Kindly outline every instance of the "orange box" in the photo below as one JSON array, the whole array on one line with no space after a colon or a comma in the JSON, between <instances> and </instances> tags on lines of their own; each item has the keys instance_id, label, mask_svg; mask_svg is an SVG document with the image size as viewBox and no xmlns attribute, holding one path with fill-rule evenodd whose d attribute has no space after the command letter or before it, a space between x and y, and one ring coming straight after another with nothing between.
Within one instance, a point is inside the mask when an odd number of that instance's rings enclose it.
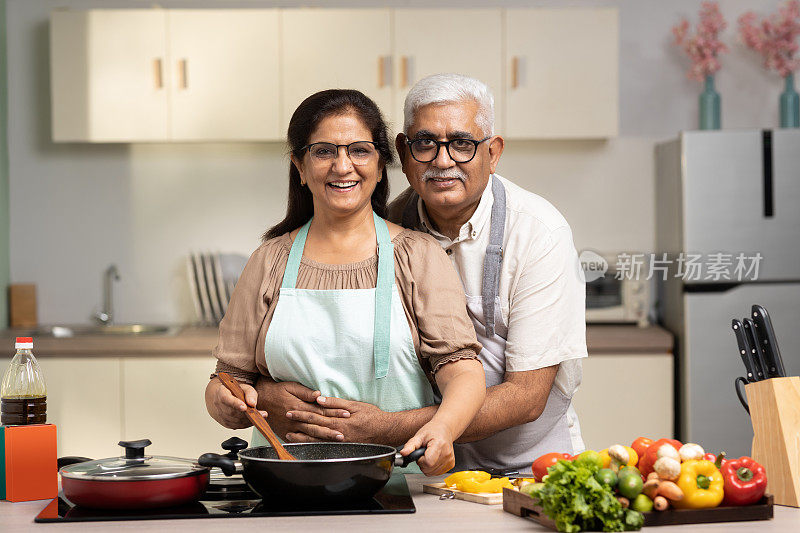
<instances>
[{"instance_id":1,"label":"orange box","mask_svg":"<svg viewBox=\"0 0 800 533\"><path fill-rule=\"evenodd\" d=\"M41 425L13 426L3 426L5 446L5 466L6 500L15 502L55 498L58 492L57 457L57 426L50 424Z\"/></svg>"}]
</instances>

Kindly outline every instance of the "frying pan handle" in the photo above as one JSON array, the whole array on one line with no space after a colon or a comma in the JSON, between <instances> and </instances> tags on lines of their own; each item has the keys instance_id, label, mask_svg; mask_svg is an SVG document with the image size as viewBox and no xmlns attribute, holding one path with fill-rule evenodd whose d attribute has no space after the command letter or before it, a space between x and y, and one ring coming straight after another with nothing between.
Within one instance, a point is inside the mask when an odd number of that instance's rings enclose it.
<instances>
[{"instance_id":1,"label":"frying pan handle","mask_svg":"<svg viewBox=\"0 0 800 533\"><path fill-rule=\"evenodd\" d=\"M222 455L214 453L205 453L199 457L198 462L200 465L210 467L219 467L226 476L233 476L236 472L236 463L231 459Z\"/></svg>"},{"instance_id":2,"label":"frying pan handle","mask_svg":"<svg viewBox=\"0 0 800 533\"><path fill-rule=\"evenodd\" d=\"M423 457L426 451L426 447L421 447L409 453L407 456L403 456L396 452L394 466L405 467Z\"/></svg>"}]
</instances>

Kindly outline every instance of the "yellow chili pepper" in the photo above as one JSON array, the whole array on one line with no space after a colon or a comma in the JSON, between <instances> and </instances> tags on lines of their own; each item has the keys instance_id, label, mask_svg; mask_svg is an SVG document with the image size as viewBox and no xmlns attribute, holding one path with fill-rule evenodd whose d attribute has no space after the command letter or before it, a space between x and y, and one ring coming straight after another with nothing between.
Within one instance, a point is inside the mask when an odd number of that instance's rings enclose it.
<instances>
[{"instance_id":1,"label":"yellow chili pepper","mask_svg":"<svg viewBox=\"0 0 800 533\"><path fill-rule=\"evenodd\" d=\"M634 449L628 446L623 447L628 451L629 459L626 466L637 466L639 458L638 455ZM610 468L611 464L611 458L608 452L607 448L600 451L600 455L602 462L602 468Z\"/></svg>"},{"instance_id":2,"label":"yellow chili pepper","mask_svg":"<svg viewBox=\"0 0 800 533\"><path fill-rule=\"evenodd\" d=\"M452 474L445 479L444 482L447 486L452 487L456 485L459 482L466 479L471 479L480 482L490 480L491 476L488 472L478 471L461 471Z\"/></svg>"},{"instance_id":3,"label":"yellow chili pepper","mask_svg":"<svg viewBox=\"0 0 800 533\"><path fill-rule=\"evenodd\" d=\"M689 460L682 463L680 475L676 483L685 495L681 500L672 502L676 508L695 509L717 507L721 502L724 495L724 481L721 473L712 461L704 460Z\"/></svg>"}]
</instances>

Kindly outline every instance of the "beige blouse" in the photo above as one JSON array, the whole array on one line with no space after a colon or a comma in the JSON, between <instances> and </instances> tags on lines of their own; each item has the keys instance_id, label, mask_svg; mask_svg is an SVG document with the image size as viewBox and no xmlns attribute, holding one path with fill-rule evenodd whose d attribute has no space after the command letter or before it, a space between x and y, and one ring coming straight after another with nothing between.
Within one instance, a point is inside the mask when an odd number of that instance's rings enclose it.
<instances>
[{"instance_id":1,"label":"beige blouse","mask_svg":"<svg viewBox=\"0 0 800 533\"><path fill-rule=\"evenodd\" d=\"M410 328L416 353L423 369L431 382L436 371L444 364L460 359L476 359L481 348L467 313L464 291L460 280L443 249L433 237L423 233L405 229L393 239L394 251L395 280ZM253 384L260 375L270 375L265 360L265 337L279 298L279 292L292 243L290 233L265 241L253 252L238 281L219 329L218 343L213 352L217 360L217 372L225 371L244 382ZM325 264L303 257L300 264L296 288L323 290L373 288L377 285L377 254L363 261L347 264Z\"/></svg>"}]
</instances>

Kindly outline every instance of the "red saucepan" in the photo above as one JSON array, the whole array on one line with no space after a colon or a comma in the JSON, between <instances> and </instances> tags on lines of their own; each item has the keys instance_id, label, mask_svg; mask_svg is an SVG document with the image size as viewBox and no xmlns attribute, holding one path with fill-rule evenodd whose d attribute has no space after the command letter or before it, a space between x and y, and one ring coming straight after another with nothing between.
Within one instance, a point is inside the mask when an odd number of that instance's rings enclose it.
<instances>
[{"instance_id":1,"label":"red saucepan","mask_svg":"<svg viewBox=\"0 0 800 533\"><path fill-rule=\"evenodd\" d=\"M200 465L195 461L173 457L146 456L143 449L152 443L149 439L134 441L123 441L118 444L125 448L125 457L83 461L63 466L60 470L63 491L67 499L79 506L108 509L138 509L175 506L198 500L208 486L210 468ZM75 462L64 457L60 462Z\"/></svg>"}]
</instances>

